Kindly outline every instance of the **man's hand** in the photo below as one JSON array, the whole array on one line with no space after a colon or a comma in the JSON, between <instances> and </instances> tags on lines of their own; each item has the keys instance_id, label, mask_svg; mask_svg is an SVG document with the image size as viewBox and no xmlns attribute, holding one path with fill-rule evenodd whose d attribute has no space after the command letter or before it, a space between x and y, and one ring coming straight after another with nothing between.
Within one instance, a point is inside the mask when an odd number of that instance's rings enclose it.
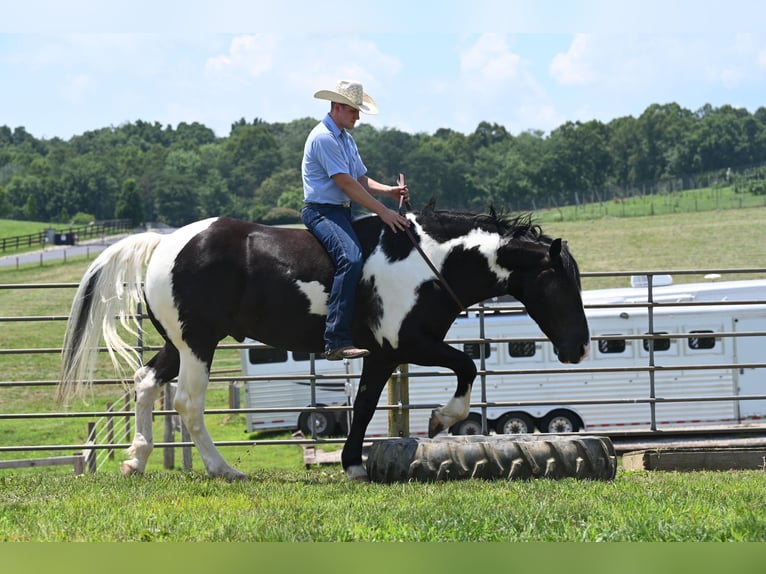
<instances>
[{"instance_id":1,"label":"man's hand","mask_svg":"<svg viewBox=\"0 0 766 574\"><path fill-rule=\"evenodd\" d=\"M401 200L405 202L409 202L409 192L407 184L400 185L390 186L389 191L387 193L388 197L398 202Z\"/></svg>"},{"instance_id":2,"label":"man's hand","mask_svg":"<svg viewBox=\"0 0 766 574\"><path fill-rule=\"evenodd\" d=\"M395 233L401 230L404 230L410 226L410 221L405 217L401 215L396 211L385 207L379 214L379 216L385 224L389 226Z\"/></svg>"}]
</instances>

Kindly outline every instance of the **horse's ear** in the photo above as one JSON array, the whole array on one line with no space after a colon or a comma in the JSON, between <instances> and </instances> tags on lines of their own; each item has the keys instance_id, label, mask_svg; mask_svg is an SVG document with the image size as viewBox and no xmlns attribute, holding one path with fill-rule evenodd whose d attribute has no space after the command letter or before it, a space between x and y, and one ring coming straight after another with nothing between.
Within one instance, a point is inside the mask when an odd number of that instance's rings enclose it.
<instances>
[{"instance_id":1,"label":"horse's ear","mask_svg":"<svg viewBox=\"0 0 766 574\"><path fill-rule=\"evenodd\" d=\"M489 206L489 214L492 220L497 220L497 214L495 209L494 204L490 203Z\"/></svg>"},{"instance_id":2,"label":"horse's ear","mask_svg":"<svg viewBox=\"0 0 766 574\"><path fill-rule=\"evenodd\" d=\"M563 244L561 237L553 240L549 249L549 253L552 260L561 260L562 242Z\"/></svg>"},{"instance_id":3,"label":"horse's ear","mask_svg":"<svg viewBox=\"0 0 766 574\"><path fill-rule=\"evenodd\" d=\"M435 211L436 205L436 200L435 196L431 196L431 197L426 205L421 211L424 212L431 212Z\"/></svg>"}]
</instances>

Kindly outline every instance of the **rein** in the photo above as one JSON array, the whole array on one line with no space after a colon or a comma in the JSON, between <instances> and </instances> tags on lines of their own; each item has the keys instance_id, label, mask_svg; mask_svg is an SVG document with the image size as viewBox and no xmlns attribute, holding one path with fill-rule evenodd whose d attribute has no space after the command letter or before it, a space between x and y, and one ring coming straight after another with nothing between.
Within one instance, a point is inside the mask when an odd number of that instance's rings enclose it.
<instances>
[{"instance_id":1,"label":"rein","mask_svg":"<svg viewBox=\"0 0 766 574\"><path fill-rule=\"evenodd\" d=\"M462 312L466 312L466 309L454 291L443 276L423 250L409 227L405 227L405 232L422 258L428 265L443 287L457 304ZM400 195L399 210L400 215L405 215L407 209L412 211L409 201L404 202L404 197ZM404 174L400 173L397 182L398 186L404 186Z\"/></svg>"}]
</instances>

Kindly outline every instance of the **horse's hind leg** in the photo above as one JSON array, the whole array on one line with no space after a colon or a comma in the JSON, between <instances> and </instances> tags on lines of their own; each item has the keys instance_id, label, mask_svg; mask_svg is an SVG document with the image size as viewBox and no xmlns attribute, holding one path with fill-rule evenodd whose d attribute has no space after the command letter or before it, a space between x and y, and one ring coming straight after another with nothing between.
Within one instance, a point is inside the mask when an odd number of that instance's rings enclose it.
<instances>
[{"instance_id":1,"label":"horse's hind leg","mask_svg":"<svg viewBox=\"0 0 766 574\"><path fill-rule=\"evenodd\" d=\"M204 422L205 395L209 381L209 370L212 359L212 352L210 360L206 362L199 359L189 348L181 350L181 363L177 390L174 402L174 407L178 412L198 450L209 475L231 479L247 479L246 475L227 464L214 444L208 432Z\"/></svg>"},{"instance_id":2,"label":"horse's hind leg","mask_svg":"<svg viewBox=\"0 0 766 574\"><path fill-rule=\"evenodd\" d=\"M153 408L160 390L160 384L168 382L177 376L179 367L179 359L178 352L172 344L167 342L162 350L150 360L147 365L137 370L134 377L135 385L135 432L132 444L127 451L130 458L122 463L121 470L124 475L144 472L149 457L153 449L153 431L152 426Z\"/></svg>"},{"instance_id":3,"label":"horse's hind leg","mask_svg":"<svg viewBox=\"0 0 766 574\"><path fill-rule=\"evenodd\" d=\"M128 454L130 458L124 461L121 466L121 472L125 475L144 472L148 458L153 449L152 413L154 403L159 393L159 386L155 378L154 369L144 366L137 371L134 378L136 399L135 404L135 431L132 444L128 449Z\"/></svg>"}]
</instances>

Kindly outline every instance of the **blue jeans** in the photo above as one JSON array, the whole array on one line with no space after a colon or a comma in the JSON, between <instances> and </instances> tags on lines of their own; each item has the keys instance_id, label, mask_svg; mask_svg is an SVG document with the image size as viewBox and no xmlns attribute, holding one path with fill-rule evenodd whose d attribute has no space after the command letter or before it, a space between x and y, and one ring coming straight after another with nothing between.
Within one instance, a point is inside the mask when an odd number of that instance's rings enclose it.
<instances>
[{"instance_id":1,"label":"blue jeans","mask_svg":"<svg viewBox=\"0 0 766 574\"><path fill-rule=\"evenodd\" d=\"M361 277L363 263L361 246L352 225L351 207L319 204L306 204L302 209L301 215L303 222L325 248L335 267L335 273L329 297L325 334L325 346L328 351L353 344L351 330L357 286Z\"/></svg>"}]
</instances>

